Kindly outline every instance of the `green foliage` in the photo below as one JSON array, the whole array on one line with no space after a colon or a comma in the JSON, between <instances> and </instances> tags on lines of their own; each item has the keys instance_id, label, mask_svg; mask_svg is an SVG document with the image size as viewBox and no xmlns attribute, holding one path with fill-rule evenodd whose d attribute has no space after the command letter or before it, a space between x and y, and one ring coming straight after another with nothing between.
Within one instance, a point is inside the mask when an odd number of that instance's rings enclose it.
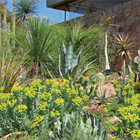
<instances>
[{"instance_id":1,"label":"green foliage","mask_svg":"<svg viewBox=\"0 0 140 140\"><path fill-rule=\"evenodd\" d=\"M119 76L119 74L115 72L112 72L107 76L109 80L113 80L118 78Z\"/></svg>"},{"instance_id":2,"label":"green foliage","mask_svg":"<svg viewBox=\"0 0 140 140\"><path fill-rule=\"evenodd\" d=\"M123 104L118 104L115 102L111 102L113 103L109 103L103 107L106 107L108 111L107 112L108 117L119 116L120 116L120 112L119 114L118 109L124 106Z\"/></svg>"}]
</instances>

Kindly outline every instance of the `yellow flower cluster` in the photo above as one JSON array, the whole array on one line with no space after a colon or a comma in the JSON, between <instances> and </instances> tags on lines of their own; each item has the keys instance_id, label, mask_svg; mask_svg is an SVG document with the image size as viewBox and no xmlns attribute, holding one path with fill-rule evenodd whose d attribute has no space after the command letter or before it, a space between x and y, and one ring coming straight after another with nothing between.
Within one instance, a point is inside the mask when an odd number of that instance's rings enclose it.
<instances>
[{"instance_id":1,"label":"yellow flower cluster","mask_svg":"<svg viewBox=\"0 0 140 140\"><path fill-rule=\"evenodd\" d=\"M112 127L113 132L114 131L118 131L119 127L117 123L115 123Z\"/></svg>"},{"instance_id":2,"label":"yellow flower cluster","mask_svg":"<svg viewBox=\"0 0 140 140\"><path fill-rule=\"evenodd\" d=\"M55 117L60 115L59 111L58 111L54 109L51 111L50 112L51 117Z\"/></svg>"},{"instance_id":3,"label":"yellow flower cluster","mask_svg":"<svg viewBox=\"0 0 140 140\"><path fill-rule=\"evenodd\" d=\"M40 85L41 81L40 79L36 79L34 80L30 83L30 87L31 86L35 87Z\"/></svg>"},{"instance_id":4,"label":"yellow flower cluster","mask_svg":"<svg viewBox=\"0 0 140 140\"><path fill-rule=\"evenodd\" d=\"M92 95L95 95L95 92L91 92Z\"/></svg>"},{"instance_id":5,"label":"yellow flower cluster","mask_svg":"<svg viewBox=\"0 0 140 140\"><path fill-rule=\"evenodd\" d=\"M108 111L107 108L104 108L104 111L107 112Z\"/></svg>"},{"instance_id":6,"label":"yellow flower cluster","mask_svg":"<svg viewBox=\"0 0 140 140\"><path fill-rule=\"evenodd\" d=\"M14 109L17 111L20 113L21 113L27 110L27 106L25 105L16 105L18 106Z\"/></svg>"},{"instance_id":7,"label":"yellow flower cluster","mask_svg":"<svg viewBox=\"0 0 140 140\"><path fill-rule=\"evenodd\" d=\"M12 91L22 91L24 89L24 85L20 85L22 86L16 86L12 87Z\"/></svg>"},{"instance_id":8,"label":"yellow flower cluster","mask_svg":"<svg viewBox=\"0 0 140 140\"><path fill-rule=\"evenodd\" d=\"M7 102L7 106L8 104L11 108L17 103L17 99L13 100L10 101L9 99Z\"/></svg>"},{"instance_id":9,"label":"yellow flower cluster","mask_svg":"<svg viewBox=\"0 0 140 140\"><path fill-rule=\"evenodd\" d=\"M138 111L136 110L138 109L133 106L130 106L126 107L119 108L119 110L118 110L122 116L121 118L125 119L127 122L127 123L134 122L138 122L136 121L140 120L139 115L133 114L136 112L134 111Z\"/></svg>"},{"instance_id":10,"label":"yellow flower cluster","mask_svg":"<svg viewBox=\"0 0 140 140\"><path fill-rule=\"evenodd\" d=\"M120 113L122 117L121 118L126 121L126 122L130 127L131 128L127 128L127 132L131 134L131 135L134 140L138 140L140 137L140 130L131 130L129 129L134 127L134 125L138 123L139 120L140 122L140 118L139 116L140 110L139 106L140 102L140 98L139 94L132 94L135 92L131 91L132 96L131 98L127 98L124 100L128 105L127 107L123 107L118 109L118 110Z\"/></svg>"},{"instance_id":11,"label":"yellow flower cluster","mask_svg":"<svg viewBox=\"0 0 140 140\"><path fill-rule=\"evenodd\" d=\"M121 88L121 84L117 84L116 86L117 88Z\"/></svg>"},{"instance_id":12,"label":"yellow flower cluster","mask_svg":"<svg viewBox=\"0 0 140 140\"><path fill-rule=\"evenodd\" d=\"M89 100L89 96L87 95L83 95L82 97L84 101L85 101Z\"/></svg>"},{"instance_id":13,"label":"yellow flower cluster","mask_svg":"<svg viewBox=\"0 0 140 140\"><path fill-rule=\"evenodd\" d=\"M54 88L53 86L52 91L53 94L61 95L61 90L57 88Z\"/></svg>"},{"instance_id":14,"label":"yellow flower cluster","mask_svg":"<svg viewBox=\"0 0 140 140\"><path fill-rule=\"evenodd\" d=\"M55 103L59 106L65 105L64 104L64 99L60 98L57 98L55 101Z\"/></svg>"},{"instance_id":15,"label":"yellow flower cluster","mask_svg":"<svg viewBox=\"0 0 140 140\"><path fill-rule=\"evenodd\" d=\"M113 84L117 84L118 82L119 81L115 80L114 79Z\"/></svg>"},{"instance_id":16,"label":"yellow flower cluster","mask_svg":"<svg viewBox=\"0 0 140 140\"><path fill-rule=\"evenodd\" d=\"M134 79L129 79L130 84L131 83L134 83Z\"/></svg>"},{"instance_id":17,"label":"yellow flower cluster","mask_svg":"<svg viewBox=\"0 0 140 140\"><path fill-rule=\"evenodd\" d=\"M29 122L28 124L30 127L31 128L36 127L34 126L39 126L39 123L43 120L44 120L45 117L40 115L39 115L35 117L34 121Z\"/></svg>"},{"instance_id":18,"label":"yellow flower cluster","mask_svg":"<svg viewBox=\"0 0 140 140\"><path fill-rule=\"evenodd\" d=\"M2 112L6 110L7 110L7 104L5 103L0 103L0 111L2 111Z\"/></svg>"},{"instance_id":19,"label":"yellow flower cluster","mask_svg":"<svg viewBox=\"0 0 140 140\"><path fill-rule=\"evenodd\" d=\"M89 81L89 77L86 77L85 80L88 81Z\"/></svg>"},{"instance_id":20,"label":"yellow flower cluster","mask_svg":"<svg viewBox=\"0 0 140 140\"><path fill-rule=\"evenodd\" d=\"M121 89L122 88L116 88L116 90L118 93Z\"/></svg>"},{"instance_id":21,"label":"yellow flower cluster","mask_svg":"<svg viewBox=\"0 0 140 140\"><path fill-rule=\"evenodd\" d=\"M134 95L134 91L132 90L127 91L132 95Z\"/></svg>"},{"instance_id":22,"label":"yellow flower cluster","mask_svg":"<svg viewBox=\"0 0 140 140\"><path fill-rule=\"evenodd\" d=\"M27 87L25 91L25 95L29 97L30 98L34 98L37 93L35 90L37 89L32 86L31 87Z\"/></svg>"},{"instance_id":23,"label":"yellow flower cluster","mask_svg":"<svg viewBox=\"0 0 140 140\"><path fill-rule=\"evenodd\" d=\"M74 99L72 99L72 100L74 104L75 105L79 106L82 102L82 98L79 96L78 96Z\"/></svg>"},{"instance_id":24,"label":"yellow flower cluster","mask_svg":"<svg viewBox=\"0 0 140 140\"><path fill-rule=\"evenodd\" d=\"M51 102L52 98L52 94L45 91L45 92L42 93L41 91L38 96L43 100L46 101L50 100Z\"/></svg>"},{"instance_id":25,"label":"yellow flower cluster","mask_svg":"<svg viewBox=\"0 0 140 140\"><path fill-rule=\"evenodd\" d=\"M51 105L46 102L42 101L38 103L38 105L39 109L45 111L47 106L48 107Z\"/></svg>"},{"instance_id":26,"label":"yellow flower cluster","mask_svg":"<svg viewBox=\"0 0 140 140\"><path fill-rule=\"evenodd\" d=\"M132 136L133 140L139 140L140 138L140 130L134 130L130 132L131 136Z\"/></svg>"},{"instance_id":27,"label":"yellow flower cluster","mask_svg":"<svg viewBox=\"0 0 140 140\"><path fill-rule=\"evenodd\" d=\"M0 93L0 102L5 102L10 99L13 95L9 93L3 94L5 93Z\"/></svg>"},{"instance_id":28,"label":"yellow flower cluster","mask_svg":"<svg viewBox=\"0 0 140 140\"><path fill-rule=\"evenodd\" d=\"M128 85L125 85L124 89L127 90L132 88L130 84L126 84Z\"/></svg>"},{"instance_id":29,"label":"yellow flower cluster","mask_svg":"<svg viewBox=\"0 0 140 140\"><path fill-rule=\"evenodd\" d=\"M46 79L46 82L45 80L46 85L50 85L54 83L54 80L50 79Z\"/></svg>"},{"instance_id":30,"label":"yellow flower cluster","mask_svg":"<svg viewBox=\"0 0 140 140\"><path fill-rule=\"evenodd\" d=\"M123 96L127 95L127 91L125 90L123 90L122 95L125 95Z\"/></svg>"},{"instance_id":31,"label":"yellow flower cluster","mask_svg":"<svg viewBox=\"0 0 140 140\"><path fill-rule=\"evenodd\" d=\"M47 87L44 85L39 85L40 90L41 89L45 89Z\"/></svg>"},{"instance_id":32,"label":"yellow flower cluster","mask_svg":"<svg viewBox=\"0 0 140 140\"><path fill-rule=\"evenodd\" d=\"M72 79L72 77L69 77L70 82Z\"/></svg>"}]
</instances>

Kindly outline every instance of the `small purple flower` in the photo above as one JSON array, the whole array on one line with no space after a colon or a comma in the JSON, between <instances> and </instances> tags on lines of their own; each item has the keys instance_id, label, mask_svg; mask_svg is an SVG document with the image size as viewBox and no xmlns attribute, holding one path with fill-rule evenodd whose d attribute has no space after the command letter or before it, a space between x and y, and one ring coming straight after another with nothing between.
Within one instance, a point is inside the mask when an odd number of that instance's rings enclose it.
<instances>
[{"instance_id":1,"label":"small purple flower","mask_svg":"<svg viewBox=\"0 0 140 140\"><path fill-rule=\"evenodd\" d=\"M36 67L36 69L35 73L41 72L40 71L40 67Z\"/></svg>"}]
</instances>

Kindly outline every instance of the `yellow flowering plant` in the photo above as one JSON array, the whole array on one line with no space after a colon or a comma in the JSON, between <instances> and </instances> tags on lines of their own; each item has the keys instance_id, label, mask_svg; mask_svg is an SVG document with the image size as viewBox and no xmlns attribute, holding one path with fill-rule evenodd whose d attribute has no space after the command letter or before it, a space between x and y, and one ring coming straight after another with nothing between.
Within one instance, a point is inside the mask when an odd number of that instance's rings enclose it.
<instances>
[{"instance_id":1,"label":"yellow flowering plant","mask_svg":"<svg viewBox=\"0 0 140 140\"><path fill-rule=\"evenodd\" d=\"M116 96L118 97L119 101L119 103L123 103L124 105L124 100L127 98L133 97L132 96L134 93L134 88L133 83L134 85L134 80L133 79L129 79L128 81L122 84L120 83L116 80L113 82L116 92Z\"/></svg>"},{"instance_id":2,"label":"yellow flowering plant","mask_svg":"<svg viewBox=\"0 0 140 140\"><path fill-rule=\"evenodd\" d=\"M89 103L89 101L95 97L95 94L90 94L94 91L92 90L96 91L97 87L95 81L93 81L93 83L91 87L87 86L86 84L85 88L81 88L80 84L74 86L71 85L71 81L70 80L60 79L51 80L53 79L47 79L43 85L41 79L34 79L33 81L26 86L25 85L15 86L12 89L12 93L6 93L8 94L0 93L0 127L2 130L0 133L5 133L4 130L4 126L5 126L9 127L10 124L10 130L11 132L17 129L20 130L21 128L24 130L36 132L40 130L45 122L50 122L46 125L49 129L52 128L54 123L56 119L60 118L61 119L64 115L67 112L71 113L72 111L79 112L82 110L82 106ZM86 82L87 83L89 79L85 78ZM42 118L37 120L38 116L40 118ZM3 122L5 122L5 123L3 127Z\"/></svg>"},{"instance_id":3,"label":"yellow flowering plant","mask_svg":"<svg viewBox=\"0 0 140 140\"><path fill-rule=\"evenodd\" d=\"M121 132L117 130L116 132L120 134L121 138L123 138L124 137L124 132L128 134L127 135L128 139L133 139L138 140L140 139L140 135L138 134L140 129L140 108L139 110L140 102L140 98L139 94L132 94L132 97L131 98L127 98L123 101L125 101L124 107L120 107L118 110L118 111L120 114L120 118L122 121L122 125L123 125L120 129L120 125L118 126L121 131ZM121 135L122 133L123 135Z\"/></svg>"}]
</instances>

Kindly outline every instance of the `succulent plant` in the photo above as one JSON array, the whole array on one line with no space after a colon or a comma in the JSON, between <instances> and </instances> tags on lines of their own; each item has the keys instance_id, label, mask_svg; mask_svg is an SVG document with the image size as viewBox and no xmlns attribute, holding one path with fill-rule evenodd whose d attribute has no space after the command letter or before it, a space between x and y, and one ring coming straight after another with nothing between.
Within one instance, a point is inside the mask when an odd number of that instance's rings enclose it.
<instances>
[{"instance_id":1,"label":"succulent plant","mask_svg":"<svg viewBox=\"0 0 140 140\"><path fill-rule=\"evenodd\" d=\"M95 140L105 140L107 134L105 130L101 120L99 120L94 116L91 114L81 114L77 112L73 112L70 114L65 114L61 122L60 120L59 122L58 118L56 124L55 122L55 127L57 131L58 135L58 139L74 139Z\"/></svg>"},{"instance_id":2,"label":"succulent plant","mask_svg":"<svg viewBox=\"0 0 140 140\"><path fill-rule=\"evenodd\" d=\"M51 54L46 54L49 59L52 63L51 65L49 64L47 64L43 63L44 66L47 70L51 78L54 79L49 69L51 68L54 76L58 78L64 78L68 79L69 76L72 77L73 81L77 82L78 81L78 77L82 77L80 76L84 74L89 70L93 68L88 66L96 60L94 60L92 61L85 66L87 67L84 67L84 66L88 59L92 57L93 56L88 57L81 65L80 67L80 55L82 51L83 47L82 45L78 50L77 50L75 54L74 54L73 50L72 45L70 42L67 51L66 48L64 44L64 42L62 47L60 44L61 54L61 60L60 57L59 49L57 47L58 57L58 70L56 64L50 55Z\"/></svg>"},{"instance_id":3,"label":"succulent plant","mask_svg":"<svg viewBox=\"0 0 140 140\"><path fill-rule=\"evenodd\" d=\"M109 91L110 90L106 88L108 87L105 87L103 90L100 86L100 93L97 94L97 98L99 101L99 103L104 104L105 104L106 101L107 103L107 99L111 97L113 94L112 92L109 96L108 90ZM109 103L109 100L108 101Z\"/></svg>"}]
</instances>

